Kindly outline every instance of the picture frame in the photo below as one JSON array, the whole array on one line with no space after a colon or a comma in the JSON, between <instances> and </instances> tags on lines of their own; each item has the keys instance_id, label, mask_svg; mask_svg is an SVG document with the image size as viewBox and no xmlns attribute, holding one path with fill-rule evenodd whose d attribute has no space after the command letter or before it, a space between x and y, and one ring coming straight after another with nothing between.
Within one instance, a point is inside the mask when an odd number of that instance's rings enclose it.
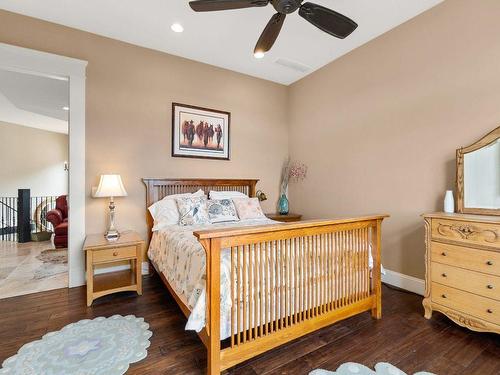
<instances>
[{"instance_id":1,"label":"picture frame","mask_svg":"<svg viewBox=\"0 0 500 375\"><path fill-rule=\"evenodd\" d=\"M199 158L205 159L230 160L230 124L231 116L230 112L179 103L172 103L172 157Z\"/></svg>"}]
</instances>

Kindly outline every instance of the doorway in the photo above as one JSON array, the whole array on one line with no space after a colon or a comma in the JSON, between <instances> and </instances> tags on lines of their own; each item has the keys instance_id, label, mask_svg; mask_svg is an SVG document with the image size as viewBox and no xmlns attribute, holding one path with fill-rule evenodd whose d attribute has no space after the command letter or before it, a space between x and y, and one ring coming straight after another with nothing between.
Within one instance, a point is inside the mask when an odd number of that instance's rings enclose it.
<instances>
[{"instance_id":1,"label":"doorway","mask_svg":"<svg viewBox=\"0 0 500 375\"><path fill-rule=\"evenodd\" d=\"M23 209L24 216L16 216L15 226L8 226L7 232L15 230L16 240L25 241L29 234L29 241L23 242L17 241L18 251L26 254L29 250L21 248L27 243L36 242L39 246L38 250L29 249L31 255L38 259L35 263L38 267L45 262L50 264L37 273L38 277L60 272L55 264L63 265L67 261L65 286L73 287L85 284L84 267L84 255L81 249L85 236L85 74L87 62L67 57L0 43L0 73L6 72L10 75L17 75L15 81L19 87L24 76L34 77L47 83L56 81L60 84L66 84L66 105L59 102L52 113L44 112L48 108L31 108L31 112L62 120L66 119L67 144L69 149L66 160L57 162L54 168L65 173L67 192L55 190L47 195L40 195L27 186L17 191L17 200L21 197L23 208L18 201L13 206ZM59 222L51 223L49 212L65 206L60 202L62 197L66 197L67 217L62 219L62 223L66 218L67 226L66 237L67 245L64 241L64 231L58 231ZM59 133L54 129L62 122L52 121L52 133ZM47 151L43 151L38 157L45 157ZM44 98L46 106L49 102L47 94ZM22 107L27 111L26 104L17 104ZM50 234L50 242L46 242L47 234ZM27 87L35 87L32 81ZM20 125L24 128L35 128L30 126ZM32 235L38 241L31 241ZM47 131L47 129L34 129L40 131ZM2 178L0 184L5 185ZM50 244L49 250L44 248ZM11 258L12 263L17 262ZM5 269L5 273L11 272Z\"/></svg>"},{"instance_id":2,"label":"doorway","mask_svg":"<svg viewBox=\"0 0 500 375\"><path fill-rule=\"evenodd\" d=\"M69 82L67 78L49 77L0 69L0 186L0 299L47 290L63 288L68 286L68 266L67 257L69 220L67 207L68 185Z\"/></svg>"}]
</instances>

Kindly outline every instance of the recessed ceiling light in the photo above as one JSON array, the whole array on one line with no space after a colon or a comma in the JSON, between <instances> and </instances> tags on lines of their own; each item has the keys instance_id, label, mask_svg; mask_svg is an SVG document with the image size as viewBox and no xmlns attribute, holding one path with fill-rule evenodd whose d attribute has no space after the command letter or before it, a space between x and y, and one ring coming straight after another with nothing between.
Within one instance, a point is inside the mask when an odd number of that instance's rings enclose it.
<instances>
[{"instance_id":1,"label":"recessed ceiling light","mask_svg":"<svg viewBox=\"0 0 500 375\"><path fill-rule=\"evenodd\" d=\"M65 111L69 111L69 107L67 106L65 106L61 108Z\"/></svg>"},{"instance_id":2,"label":"recessed ceiling light","mask_svg":"<svg viewBox=\"0 0 500 375\"><path fill-rule=\"evenodd\" d=\"M181 33L185 30L184 29L182 25L178 23L175 23L171 25L172 32L173 31L177 33Z\"/></svg>"},{"instance_id":3,"label":"recessed ceiling light","mask_svg":"<svg viewBox=\"0 0 500 375\"><path fill-rule=\"evenodd\" d=\"M254 57L258 59L260 59L264 58L265 54L265 53L261 51L257 51L254 53Z\"/></svg>"}]
</instances>

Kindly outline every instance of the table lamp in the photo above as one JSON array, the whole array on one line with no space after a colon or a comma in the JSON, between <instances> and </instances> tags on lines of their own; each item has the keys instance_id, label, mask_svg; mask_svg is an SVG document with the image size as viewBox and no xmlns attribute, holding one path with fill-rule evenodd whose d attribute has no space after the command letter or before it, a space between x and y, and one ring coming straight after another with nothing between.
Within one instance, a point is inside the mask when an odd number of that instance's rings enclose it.
<instances>
[{"instance_id":1,"label":"table lamp","mask_svg":"<svg viewBox=\"0 0 500 375\"><path fill-rule=\"evenodd\" d=\"M110 216L109 223L109 228L105 234L106 239L111 240L115 240L119 237L119 233L116 229L114 223L115 210L114 197L120 197L127 196L127 193L123 185L120 175L114 174L108 175L101 175L99 184L97 189L93 197L110 197L109 211L110 209L109 216Z\"/></svg>"}]
</instances>

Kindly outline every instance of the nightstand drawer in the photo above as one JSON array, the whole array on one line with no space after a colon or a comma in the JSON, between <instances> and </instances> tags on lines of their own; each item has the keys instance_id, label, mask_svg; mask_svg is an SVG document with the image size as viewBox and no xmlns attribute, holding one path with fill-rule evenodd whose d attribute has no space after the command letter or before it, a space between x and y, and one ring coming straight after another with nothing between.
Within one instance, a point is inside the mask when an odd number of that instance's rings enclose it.
<instances>
[{"instance_id":1,"label":"nightstand drawer","mask_svg":"<svg viewBox=\"0 0 500 375\"><path fill-rule=\"evenodd\" d=\"M458 289L500 301L500 277L476 272L438 263L432 263L431 270L432 268L432 281L435 282Z\"/></svg>"},{"instance_id":2,"label":"nightstand drawer","mask_svg":"<svg viewBox=\"0 0 500 375\"><path fill-rule=\"evenodd\" d=\"M433 302L455 310L463 312L495 324L500 324L500 302L487 298L478 296L474 294L462 291L433 282L431 297Z\"/></svg>"},{"instance_id":3,"label":"nightstand drawer","mask_svg":"<svg viewBox=\"0 0 500 375\"><path fill-rule=\"evenodd\" d=\"M486 273L497 276L500 276L500 252L482 250L446 244L435 242L431 242L431 258L432 262L442 263L475 271Z\"/></svg>"},{"instance_id":4,"label":"nightstand drawer","mask_svg":"<svg viewBox=\"0 0 500 375\"><path fill-rule=\"evenodd\" d=\"M128 246L126 247L120 247L102 250L94 251L93 254L93 263L101 263L113 261L118 261L133 258L137 256L137 246Z\"/></svg>"}]
</instances>

